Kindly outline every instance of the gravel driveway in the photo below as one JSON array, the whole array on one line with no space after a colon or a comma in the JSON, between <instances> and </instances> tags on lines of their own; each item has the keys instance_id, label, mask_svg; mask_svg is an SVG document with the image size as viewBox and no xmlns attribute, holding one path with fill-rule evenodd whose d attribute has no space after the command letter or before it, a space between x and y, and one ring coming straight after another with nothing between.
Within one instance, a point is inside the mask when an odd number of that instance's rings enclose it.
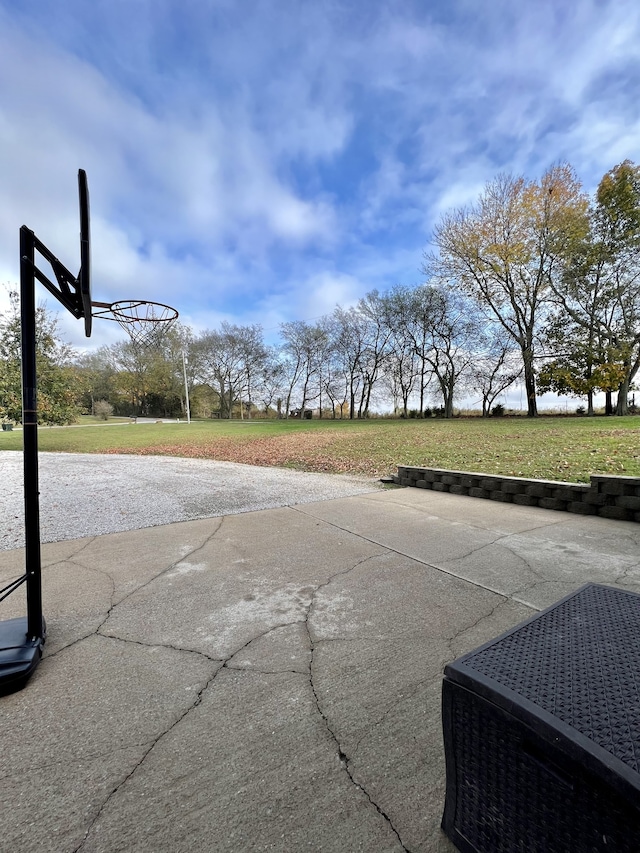
<instances>
[{"instance_id":1,"label":"gravel driveway","mask_svg":"<svg viewBox=\"0 0 640 853\"><path fill-rule=\"evenodd\" d=\"M383 487L377 480L360 477L299 472L275 468L264 468L233 463L154 456L39 453L41 538L43 542L78 538L208 517L227 515L361 494L378 490ZM3 488L0 492L0 551L24 546L23 477L21 452L0 451L0 467Z\"/></svg>"}]
</instances>

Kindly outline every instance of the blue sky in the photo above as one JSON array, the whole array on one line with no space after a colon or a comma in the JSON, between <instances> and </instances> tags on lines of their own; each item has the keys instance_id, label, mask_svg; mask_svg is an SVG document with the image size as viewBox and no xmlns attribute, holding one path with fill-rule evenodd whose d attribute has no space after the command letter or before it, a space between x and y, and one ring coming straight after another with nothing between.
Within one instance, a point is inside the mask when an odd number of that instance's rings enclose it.
<instances>
[{"instance_id":1,"label":"blue sky","mask_svg":"<svg viewBox=\"0 0 640 853\"><path fill-rule=\"evenodd\" d=\"M502 171L537 178L551 164L568 160L590 192L605 172L624 159L640 160L640 4L635 0L517 0L417 2L290 0L0 0L0 282L18 282L18 230L25 223L74 271L79 263L76 177L79 166L87 170L91 197L94 298L103 301L131 298L153 299L176 306L184 322L201 331L225 321L262 324L269 339L283 320L316 318L375 289L421 282L420 265L433 225L444 210L473 201L486 183ZM84 338L81 323L61 314L66 337L79 347L95 347L120 337L116 325L96 321L90 342Z\"/></svg>"}]
</instances>

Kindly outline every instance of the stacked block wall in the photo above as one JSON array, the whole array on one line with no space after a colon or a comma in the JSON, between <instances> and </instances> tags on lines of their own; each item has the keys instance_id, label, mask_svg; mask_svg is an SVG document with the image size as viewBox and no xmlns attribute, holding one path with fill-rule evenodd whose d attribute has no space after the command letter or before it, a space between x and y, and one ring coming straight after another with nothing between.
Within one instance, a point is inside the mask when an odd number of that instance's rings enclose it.
<instances>
[{"instance_id":1,"label":"stacked block wall","mask_svg":"<svg viewBox=\"0 0 640 853\"><path fill-rule=\"evenodd\" d=\"M622 520L640 522L640 478L598 475L591 476L589 484L581 484L455 471L443 469L398 466L398 472L393 479L399 485L428 489L522 505Z\"/></svg>"}]
</instances>

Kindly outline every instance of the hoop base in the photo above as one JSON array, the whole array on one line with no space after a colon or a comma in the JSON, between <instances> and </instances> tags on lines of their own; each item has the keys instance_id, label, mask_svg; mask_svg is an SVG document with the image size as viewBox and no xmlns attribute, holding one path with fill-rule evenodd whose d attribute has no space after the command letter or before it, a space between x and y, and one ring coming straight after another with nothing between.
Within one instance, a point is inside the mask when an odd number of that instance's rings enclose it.
<instances>
[{"instance_id":1,"label":"hoop base","mask_svg":"<svg viewBox=\"0 0 640 853\"><path fill-rule=\"evenodd\" d=\"M26 617L21 617L0 622L0 696L15 692L24 687L40 661L45 640L46 631L43 619L42 636L33 640L28 638Z\"/></svg>"}]
</instances>

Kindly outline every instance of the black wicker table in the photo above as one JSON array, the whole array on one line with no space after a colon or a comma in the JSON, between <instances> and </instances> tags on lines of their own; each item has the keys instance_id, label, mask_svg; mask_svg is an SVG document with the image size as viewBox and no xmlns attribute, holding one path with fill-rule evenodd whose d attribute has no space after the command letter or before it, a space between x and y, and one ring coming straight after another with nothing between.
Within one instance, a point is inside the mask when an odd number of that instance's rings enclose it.
<instances>
[{"instance_id":1,"label":"black wicker table","mask_svg":"<svg viewBox=\"0 0 640 853\"><path fill-rule=\"evenodd\" d=\"M442 828L462 853L640 853L640 595L616 588L590 583L524 623L446 666L442 692L447 784Z\"/></svg>"}]
</instances>

